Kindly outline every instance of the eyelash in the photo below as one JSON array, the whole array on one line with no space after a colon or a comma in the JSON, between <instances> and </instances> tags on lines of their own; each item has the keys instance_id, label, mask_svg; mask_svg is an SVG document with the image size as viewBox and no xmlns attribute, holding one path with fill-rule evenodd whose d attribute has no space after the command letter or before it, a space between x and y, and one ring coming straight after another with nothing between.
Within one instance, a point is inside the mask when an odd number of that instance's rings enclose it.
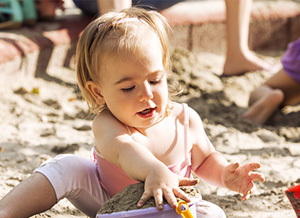
<instances>
[{"instance_id":1,"label":"eyelash","mask_svg":"<svg viewBox=\"0 0 300 218\"><path fill-rule=\"evenodd\" d=\"M134 89L136 87L134 86L127 88L122 88L122 91L127 92L128 92Z\"/></svg>"},{"instance_id":2,"label":"eyelash","mask_svg":"<svg viewBox=\"0 0 300 218\"><path fill-rule=\"evenodd\" d=\"M157 79L159 80L150 81L150 84L154 85L160 83L161 81L161 79Z\"/></svg>"},{"instance_id":3,"label":"eyelash","mask_svg":"<svg viewBox=\"0 0 300 218\"><path fill-rule=\"evenodd\" d=\"M129 92L133 90L135 87L136 86L131 86L133 87L125 88L120 89L125 92ZM161 82L161 79L157 79L159 80L151 81L150 82L151 85L155 85Z\"/></svg>"}]
</instances>

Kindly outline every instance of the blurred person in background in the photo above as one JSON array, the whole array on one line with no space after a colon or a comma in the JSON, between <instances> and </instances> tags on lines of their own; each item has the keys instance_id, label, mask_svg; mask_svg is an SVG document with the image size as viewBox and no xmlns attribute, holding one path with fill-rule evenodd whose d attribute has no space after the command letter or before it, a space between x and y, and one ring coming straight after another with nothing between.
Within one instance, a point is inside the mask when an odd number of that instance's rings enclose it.
<instances>
[{"instance_id":1,"label":"blurred person in background","mask_svg":"<svg viewBox=\"0 0 300 218\"><path fill-rule=\"evenodd\" d=\"M249 71L266 70L273 70L273 66L260 58L249 49L248 44L249 27L252 3L252 0L225 0L226 8L227 45L226 57L222 74L225 76L232 76L241 75ZM119 11L122 9L132 6L139 6L160 11L170 7L183 0L73 0L76 6L82 10L86 14L94 16L108 12L112 10Z\"/></svg>"},{"instance_id":2,"label":"blurred person in background","mask_svg":"<svg viewBox=\"0 0 300 218\"><path fill-rule=\"evenodd\" d=\"M293 42L289 43L288 47L282 59L282 67L276 74L271 77L259 87L254 90L250 95L249 102L249 109L243 114L243 118L257 124L263 124L272 116L274 112L286 106L296 104L300 102L300 38Z\"/></svg>"}]
</instances>

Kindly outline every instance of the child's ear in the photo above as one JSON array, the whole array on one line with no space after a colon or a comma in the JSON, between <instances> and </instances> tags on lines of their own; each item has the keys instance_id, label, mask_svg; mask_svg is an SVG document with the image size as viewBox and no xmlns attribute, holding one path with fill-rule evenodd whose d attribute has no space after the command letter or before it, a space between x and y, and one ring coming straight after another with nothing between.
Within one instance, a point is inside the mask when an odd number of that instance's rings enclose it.
<instances>
[{"instance_id":1,"label":"child's ear","mask_svg":"<svg viewBox=\"0 0 300 218\"><path fill-rule=\"evenodd\" d=\"M91 81L88 81L86 84L86 88L88 89L90 93L93 97L98 105L104 105L105 103L105 101L102 95L100 90L99 85L98 86L95 82Z\"/></svg>"}]
</instances>

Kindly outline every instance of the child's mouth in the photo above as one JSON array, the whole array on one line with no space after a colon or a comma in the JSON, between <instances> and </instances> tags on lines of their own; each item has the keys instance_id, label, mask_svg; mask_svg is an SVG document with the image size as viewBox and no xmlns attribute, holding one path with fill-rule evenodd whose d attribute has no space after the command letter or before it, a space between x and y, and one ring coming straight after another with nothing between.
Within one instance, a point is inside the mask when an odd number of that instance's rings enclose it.
<instances>
[{"instance_id":1,"label":"child's mouth","mask_svg":"<svg viewBox=\"0 0 300 218\"><path fill-rule=\"evenodd\" d=\"M140 116L145 118L150 117L152 116L154 111L155 111L155 108L148 108L138 113Z\"/></svg>"}]
</instances>

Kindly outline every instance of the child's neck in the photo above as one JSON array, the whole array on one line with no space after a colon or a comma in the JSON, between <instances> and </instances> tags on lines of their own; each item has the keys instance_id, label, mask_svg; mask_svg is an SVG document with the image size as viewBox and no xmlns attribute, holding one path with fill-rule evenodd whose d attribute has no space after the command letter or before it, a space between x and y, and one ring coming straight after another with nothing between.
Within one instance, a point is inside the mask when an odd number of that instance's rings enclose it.
<instances>
[{"instance_id":1,"label":"child's neck","mask_svg":"<svg viewBox=\"0 0 300 218\"><path fill-rule=\"evenodd\" d=\"M151 131L153 128L154 127L158 125L162 124L162 122L171 114L169 113L163 113L165 114L161 116L159 120L151 125L144 128L142 128L130 127L132 128L143 135L145 136L149 135L147 133Z\"/></svg>"}]
</instances>

